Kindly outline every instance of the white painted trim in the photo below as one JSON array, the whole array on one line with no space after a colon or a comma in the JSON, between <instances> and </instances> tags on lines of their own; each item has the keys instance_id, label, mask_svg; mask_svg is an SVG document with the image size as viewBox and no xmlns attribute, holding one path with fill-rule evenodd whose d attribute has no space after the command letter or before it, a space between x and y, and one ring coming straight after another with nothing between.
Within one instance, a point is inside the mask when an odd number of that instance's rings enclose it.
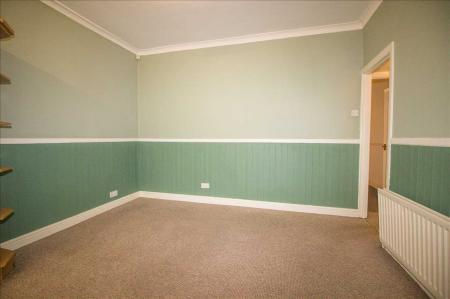
<instances>
[{"instance_id":1,"label":"white painted trim","mask_svg":"<svg viewBox=\"0 0 450 299\"><path fill-rule=\"evenodd\" d=\"M85 143L108 142L131 142L135 141L140 142L184 142L207 143L311 143L318 144L316 143L333 144L359 144L359 139L175 139L153 138L0 138L0 144L41 144L64 143Z\"/></svg>"},{"instance_id":2,"label":"white painted trim","mask_svg":"<svg viewBox=\"0 0 450 299\"><path fill-rule=\"evenodd\" d=\"M370 19L374 14L381 4L382 2L382 0L372 0L374 1L370 1L368 6L364 12L362 14L360 18L361 24L364 28Z\"/></svg>"},{"instance_id":3,"label":"white painted trim","mask_svg":"<svg viewBox=\"0 0 450 299\"><path fill-rule=\"evenodd\" d=\"M391 142L392 144L405 145L412 145L425 146L446 147L450 147L450 138L392 138Z\"/></svg>"},{"instance_id":4,"label":"white painted trim","mask_svg":"<svg viewBox=\"0 0 450 299\"><path fill-rule=\"evenodd\" d=\"M370 77L371 76L363 75L361 82L361 91L360 124L360 136L359 159L358 194L358 208L362 218L367 218L368 201L369 167L369 161L370 143L365 142L370 139L370 127L371 117L370 102L367 104L364 99L370 97L372 81Z\"/></svg>"},{"instance_id":5,"label":"white painted trim","mask_svg":"<svg viewBox=\"0 0 450 299\"><path fill-rule=\"evenodd\" d=\"M358 20L350 22L318 26L306 27L287 30L269 32L254 34L238 36L226 38L185 43L169 45L144 49L140 49L134 46L87 18L78 13L57 0L39 0L43 3L61 13L74 21L91 30L114 43L135 54L137 59L144 55L150 55L173 52L197 49L249 43L289 38L339 32L358 30L364 29L363 28L382 2L382 0L371 1Z\"/></svg>"},{"instance_id":6,"label":"white painted trim","mask_svg":"<svg viewBox=\"0 0 450 299\"><path fill-rule=\"evenodd\" d=\"M388 124L388 135L387 146L388 150L387 157L386 182L386 190L390 190L391 165L392 149L393 128L394 124L394 94L395 86L394 82L395 76L395 52L394 41L389 46L389 54L388 58L390 59L390 65L389 74L390 72L389 81L389 93Z\"/></svg>"},{"instance_id":7,"label":"white painted trim","mask_svg":"<svg viewBox=\"0 0 450 299\"><path fill-rule=\"evenodd\" d=\"M392 42L388 45L379 53L366 65L364 67L362 70L363 75L364 74L369 75L373 72L386 61L389 57L394 45L394 42ZM393 63L391 61L390 65L392 66Z\"/></svg>"},{"instance_id":8,"label":"white painted trim","mask_svg":"<svg viewBox=\"0 0 450 299\"><path fill-rule=\"evenodd\" d=\"M95 32L105 38L127 50L135 54L139 51L136 48L127 42L92 21L76 12L57 0L41 0L41 2L50 7L83 26Z\"/></svg>"},{"instance_id":9,"label":"white painted trim","mask_svg":"<svg viewBox=\"0 0 450 299\"><path fill-rule=\"evenodd\" d=\"M22 247L42 239L80 223L105 212L141 197L157 199L179 201L230 206L236 206L284 211L310 213L339 216L354 217L360 217L359 211L355 209L340 208L282 203L240 199L226 198L205 196L164 193L143 191L139 191L118 199L60 221L41 228L4 242L0 244L0 247L11 250L15 250Z\"/></svg>"},{"instance_id":10,"label":"white painted trim","mask_svg":"<svg viewBox=\"0 0 450 299\"><path fill-rule=\"evenodd\" d=\"M219 143L315 143L344 144L359 144L359 139L175 139L153 138L138 138L138 141L145 142L180 142Z\"/></svg>"},{"instance_id":11,"label":"white painted trim","mask_svg":"<svg viewBox=\"0 0 450 299\"><path fill-rule=\"evenodd\" d=\"M107 142L130 142L137 141L137 138L0 138L0 144L41 144L64 143L86 143Z\"/></svg>"},{"instance_id":12,"label":"white painted trim","mask_svg":"<svg viewBox=\"0 0 450 299\"><path fill-rule=\"evenodd\" d=\"M358 207L362 218L367 218L368 196L369 172L370 135L371 105L372 73L382 64L388 59L390 59L389 94L388 129L388 137L387 146L388 150L387 157L387 161L386 188L389 189L390 177L391 151L391 144L393 123L394 81L395 76L394 69L395 64L394 55L394 42L392 42L385 48L362 69L361 94L361 98L360 137L359 169L358 198Z\"/></svg>"},{"instance_id":13,"label":"white painted trim","mask_svg":"<svg viewBox=\"0 0 450 299\"><path fill-rule=\"evenodd\" d=\"M352 217L360 217L360 212L356 209L352 209L329 207L306 205L263 201L242 199L229 198L180 194L166 193L141 191L139 197L142 197L155 199L179 201L219 205L234 206L254 208L274 210L319 214Z\"/></svg>"},{"instance_id":14,"label":"white painted trim","mask_svg":"<svg viewBox=\"0 0 450 299\"><path fill-rule=\"evenodd\" d=\"M201 41L179 44L170 45L138 50L137 55L151 55L164 53L206 48L242 44L289 38L322 34L358 30L363 28L360 21L354 21L354 22L335 24L330 25L309 27L287 30L262 33L210 40Z\"/></svg>"},{"instance_id":15,"label":"white painted trim","mask_svg":"<svg viewBox=\"0 0 450 299\"><path fill-rule=\"evenodd\" d=\"M15 250L19 248L37 241L44 238L82 222L93 217L129 202L139 197L140 192L136 192L126 196L81 213L44 227L23 235L7 241L0 244L1 247L11 250Z\"/></svg>"}]
</instances>

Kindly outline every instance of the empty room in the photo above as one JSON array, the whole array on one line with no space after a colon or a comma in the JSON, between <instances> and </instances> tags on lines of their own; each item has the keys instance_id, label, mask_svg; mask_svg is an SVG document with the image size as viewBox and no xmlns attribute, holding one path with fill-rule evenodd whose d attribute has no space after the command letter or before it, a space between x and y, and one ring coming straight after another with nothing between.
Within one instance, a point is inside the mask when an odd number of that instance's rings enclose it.
<instances>
[{"instance_id":1,"label":"empty room","mask_svg":"<svg viewBox=\"0 0 450 299\"><path fill-rule=\"evenodd\" d=\"M450 299L450 1L174 1L0 0L0 298L429 298Z\"/></svg>"}]
</instances>

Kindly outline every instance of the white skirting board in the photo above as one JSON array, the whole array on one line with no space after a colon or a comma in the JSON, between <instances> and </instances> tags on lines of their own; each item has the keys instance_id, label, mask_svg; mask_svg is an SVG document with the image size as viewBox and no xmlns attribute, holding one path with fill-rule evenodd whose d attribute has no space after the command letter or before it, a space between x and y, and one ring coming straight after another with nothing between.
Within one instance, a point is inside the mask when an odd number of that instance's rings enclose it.
<instances>
[{"instance_id":1,"label":"white skirting board","mask_svg":"<svg viewBox=\"0 0 450 299\"><path fill-rule=\"evenodd\" d=\"M360 217L362 213L357 209L353 209L329 207L297 204L273 202L254 200L239 199L207 196L166 193L140 191L140 197L167 200L191 202L197 203L244 207L285 211L309 213L350 217Z\"/></svg>"},{"instance_id":2,"label":"white skirting board","mask_svg":"<svg viewBox=\"0 0 450 299\"><path fill-rule=\"evenodd\" d=\"M41 228L4 242L0 244L0 247L5 248L11 250L15 250L23 246L27 245L63 230L89 219L93 217L129 202L139 197L139 192L135 192L126 196L81 213Z\"/></svg>"},{"instance_id":3,"label":"white skirting board","mask_svg":"<svg viewBox=\"0 0 450 299\"><path fill-rule=\"evenodd\" d=\"M395 193L385 190L378 190L379 217L380 221L379 225L380 239L383 246L432 298L450 299L450 218Z\"/></svg>"},{"instance_id":4,"label":"white skirting board","mask_svg":"<svg viewBox=\"0 0 450 299\"><path fill-rule=\"evenodd\" d=\"M23 246L27 245L70 227L119 206L129 202L137 198L141 197L166 200L181 201L208 204L234 206L286 211L320 214L351 217L360 217L360 212L356 209L351 209L304 205L284 203L239 199L226 198L192 195L140 191L128 195L121 198L57 222L4 242L0 244L0 247L12 250L15 250Z\"/></svg>"}]
</instances>

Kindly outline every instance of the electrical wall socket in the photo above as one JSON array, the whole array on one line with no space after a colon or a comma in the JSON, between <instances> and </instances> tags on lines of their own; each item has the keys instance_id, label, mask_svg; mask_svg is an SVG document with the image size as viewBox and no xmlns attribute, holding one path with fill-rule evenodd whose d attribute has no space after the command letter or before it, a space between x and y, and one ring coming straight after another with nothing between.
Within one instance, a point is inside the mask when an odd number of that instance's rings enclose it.
<instances>
[{"instance_id":1,"label":"electrical wall socket","mask_svg":"<svg viewBox=\"0 0 450 299\"><path fill-rule=\"evenodd\" d=\"M117 195L118 197L118 191L117 190L113 190L115 191L111 191L109 194L109 197L112 198L116 197Z\"/></svg>"},{"instance_id":2,"label":"electrical wall socket","mask_svg":"<svg viewBox=\"0 0 450 299\"><path fill-rule=\"evenodd\" d=\"M201 183L201 189L209 189L210 188L210 184L208 183Z\"/></svg>"}]
</instances>

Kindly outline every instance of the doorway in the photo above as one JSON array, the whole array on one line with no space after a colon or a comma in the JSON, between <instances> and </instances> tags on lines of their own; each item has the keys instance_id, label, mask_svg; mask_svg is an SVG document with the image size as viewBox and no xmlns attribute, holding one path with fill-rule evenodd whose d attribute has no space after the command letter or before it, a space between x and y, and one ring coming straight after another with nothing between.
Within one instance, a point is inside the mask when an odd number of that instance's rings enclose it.
<instances>
[{"instance_id":1,"label":"doorway","mask_svg":"<svg viewBox=\"0 0 450 299\"><path fill-rule=\"evenodd\" d=\"M386 188L387 170L387 154L388 132L389 89L390 59L388 58L385 62L372 72L371 93L370 106L371 106L370 129L369 169L368 198L368 206L367 219L369 224L378 230L378 197L377 190Z\"/></svg>"},{"instance_id":2,"label":"doorway","mask_svg":"<svg viewBox=\"0 0 450 299\"><path fill-rule=\"evenodd\" d=\"M393 120L394 82L394 43L392 42L384 49L362 69L360 128L359 170L358 209L362 218L369 218L370 223L377 227L378 223L378 218L377 189L385 189L389 190L390 170L390 153L391 145Z\"/></svg>"}]
</instances>

